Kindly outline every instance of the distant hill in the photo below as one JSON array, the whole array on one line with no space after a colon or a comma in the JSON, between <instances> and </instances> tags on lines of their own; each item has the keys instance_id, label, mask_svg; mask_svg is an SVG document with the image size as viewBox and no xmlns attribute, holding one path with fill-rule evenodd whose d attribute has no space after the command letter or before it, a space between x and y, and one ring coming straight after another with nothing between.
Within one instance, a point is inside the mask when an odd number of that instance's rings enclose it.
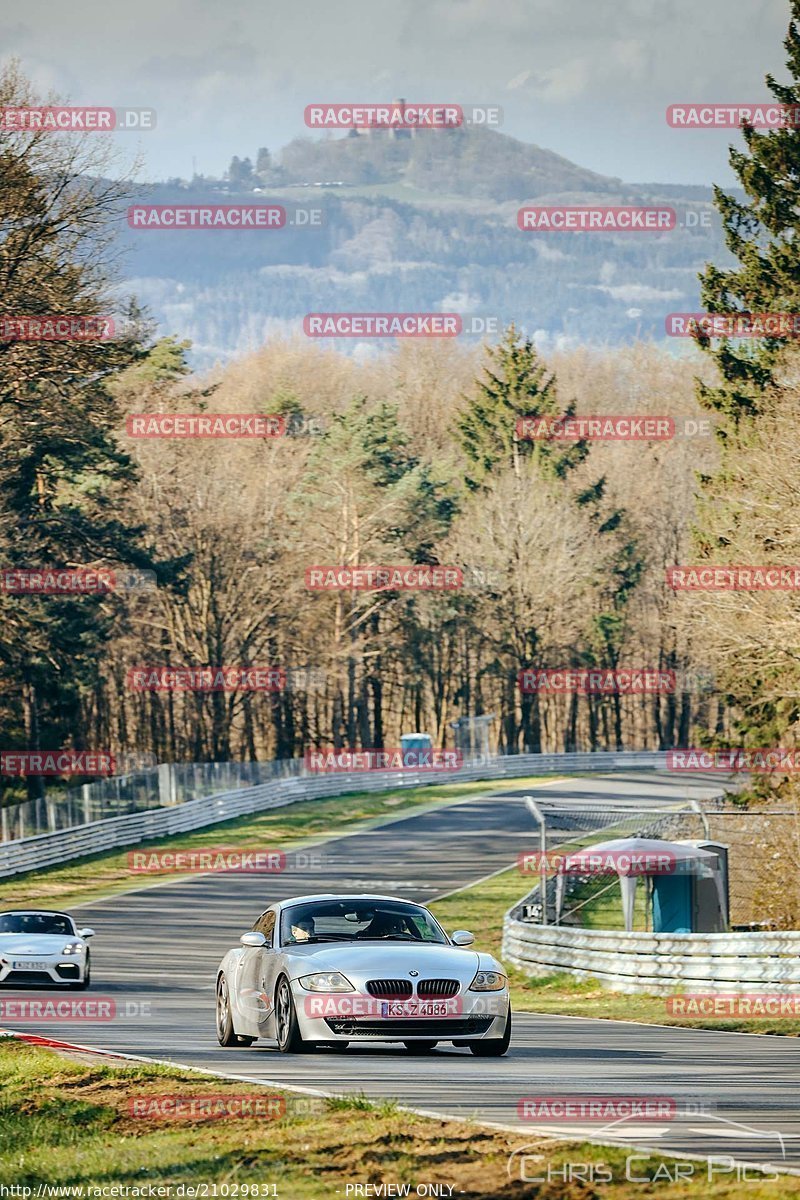
<instances>
[{"instance_id":1,"label":"distant hill","mask_svg":"<svg viewBox=\"0 0 800 1200\"><path fill-rule=\"evenodd\" d=\"M276 334L302 333L302 316L311 311L460 311L489 316L504 324L513 320L543 344L620 343L639 337L664 339L664 316L671 311L695 311L699 306L698 271L707 259L725 264L727 255L709 188L668 184L628 184L584 169L550 151L483 128L462 128L397 139L385 134L296 139L275 157L262 150L255 161L235 159L226 179L169 180L143 189L142 202L220 203L276 201L322 212L322 228L294 225L273 232L124 231L130 252L127 260L128 286L158 319L161 330L192 339L195 365L202 367L254 348ZM679 227L660 234L524 233L517 228L516 211L525 202L544 204L660 204L674 207ZM331 344L351 352L359 345L350 339Z\"/></svg>"},{"instance_id":2,"label":"distant hill","mask_svg":"<svg viewBox=\"0 0 800 1200\"><path fill-rule=\"evenodd\" d=\"M278 168L266 177L264 183L292 185L321 180L341 180L346 186L381 183L403 183L424 191L500 201L532 199L546 193L569 191L604 193L620 189L620 182L582 168L553 152L494 131L478 127L428 131L413 137L394 139L387 131L318 140L298 138L283 149Z\"/></svg>"}]
</instances>

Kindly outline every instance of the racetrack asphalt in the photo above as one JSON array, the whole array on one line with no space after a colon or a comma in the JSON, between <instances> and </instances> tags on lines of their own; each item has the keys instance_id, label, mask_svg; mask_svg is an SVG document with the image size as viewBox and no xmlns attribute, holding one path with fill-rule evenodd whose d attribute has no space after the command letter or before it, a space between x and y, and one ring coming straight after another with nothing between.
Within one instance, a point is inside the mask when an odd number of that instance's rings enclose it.
<instances>
[{"instance_id":1,"label":"racetrack asphalt","mask_svg":"<svg viewBox=\"0 0 800 1200\"><path fill-rule=\"evenodd\" d=\"M446 1044L422 1058L388 1044L351 1045L346 1051L284 1057L267 1041L248 1048L219 1048L214 1033L214 981L217 962L269 903L286 896L318 892L378 892L426 903L513 864L520 852L538 849L538 831L522 797L527 794L555 809L657 808L719 794L720 776L697 776L687 780L651 770L539 782L524 791L483 794L320 843L279 874L216 873L177 879L74 908L78 921L93 925L93 983L90 992L69 995L113 997L117 1014L109 1022L2 1020L3 1027L128 1054L205 1069L254 1083L291 1087L327 1094L358 1093L372 1099L389 1098L432 1114L490 1122L537 1137L543 1133L617 1143L672 1155L723 1156L800 1172L800 1040L549 1015L515 1013L512 1048L504 1059L480 1059ZM624 1121L613 1129L599 1122L527 1124L516 1115L520 1099L564 1095L671 1098L678 1108L674 1119L658 1122ZM520 897L530 885L521 875Z\"/></svg>"}]
</instances>

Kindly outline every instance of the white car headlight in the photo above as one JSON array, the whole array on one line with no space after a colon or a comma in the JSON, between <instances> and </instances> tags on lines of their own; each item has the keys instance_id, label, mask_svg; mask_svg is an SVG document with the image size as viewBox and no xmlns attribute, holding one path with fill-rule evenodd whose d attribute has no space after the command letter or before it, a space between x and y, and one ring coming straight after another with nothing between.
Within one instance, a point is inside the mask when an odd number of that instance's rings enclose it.
<instances>
[{"instance_id":1,"label":"white car headlight","mask_svg":"<svg viewBox=\"0 0 800 1200\"><path fill-rule=\"evenodd\" d=\"M61 952L62 955L72 955L82 953L83 946L81 942L72 941L66 944L63 948Z\"/></svg>"},{"instance_id":2,"label":"white car headlight","mask_svg":"<svg viewBox=\"0 0 800 1200\"><path fill-rule=\"evenodd\" d=\"M305 990L324 993L337 992L349 992L355 990L352 985L342 973L336 971L316 973L298 979L298 981Z\"/></svg>"},{"instance_id":3,"label":"white car headlight","mask_svg":"<svg viewBox=\"0 0 800 1200\"><path fill-rule=\"evenodd\" d=\"M479 970L476 975L471 984L469 990L480 991L499 991L504 989L507 981L504 975L498 972L490 970Z\"/></svg>"}]
</instances>

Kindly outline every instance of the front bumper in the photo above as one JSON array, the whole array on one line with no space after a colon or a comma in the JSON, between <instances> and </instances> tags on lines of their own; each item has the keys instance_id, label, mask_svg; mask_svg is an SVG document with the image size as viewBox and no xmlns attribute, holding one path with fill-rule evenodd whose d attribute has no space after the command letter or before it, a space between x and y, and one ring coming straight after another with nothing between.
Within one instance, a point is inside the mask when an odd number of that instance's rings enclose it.
<instances>
[{"instance_id":1,"label":"front bumper","mask_svg":"<svg viewBox=\"0 0 800 1200\"><path fill-rule=\"evenodd\" d=\"M85 954L67 956L59 955L40 955L35 958L15 959L11 956L0 959L0 986L49 986L53 984L64 985L83 981L85 966ZM24 967L15 968L14 961L27 963Z\"/></svg>"},{"instance_id":2,"label":"front bumper","mask_svg":"<svg viewBox=\"0 0 800 1200\"><path fill-rule=\"evenodd\" d=\"M437 1006L421 1015L397 1015L395 1004L354 993L342 993L334 999L330 996L320 997L303 989L295 979L292 989L300 1032L304 1039L311 1042L364 1041L467 1041L501 1038L505 1031L509 1008L509 991L486 993L464 992L445 1004L431 1001L425 1003Z\"/></svg>"}]
</instances>

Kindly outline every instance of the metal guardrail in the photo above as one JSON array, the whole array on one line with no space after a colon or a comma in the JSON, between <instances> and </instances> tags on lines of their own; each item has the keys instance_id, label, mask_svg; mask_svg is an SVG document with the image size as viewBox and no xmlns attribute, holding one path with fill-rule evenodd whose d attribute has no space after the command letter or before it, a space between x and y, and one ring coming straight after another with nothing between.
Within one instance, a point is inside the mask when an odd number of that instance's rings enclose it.
<instances>
[{"instance_id":1,"label":"metal guardrail","mask_svg":"<svg viewBox=\"0 0 800 1200\"><path fill-rule=\"evenodd\" d=\"M504 921L503 958L533 977L565 972L578 978L591 979L617 991L670 994L680 990L686 992L745 992L753 990L781 993L797 990L800 985L800 931L677 934L610 931L533 924L517 920L508 913Z\"/></svg>"},{"instance_id":2,"label":"metal guardrail","mask_svg":"<svg viewBox=\"0 0 800 1200\"><path fill-rule=\"evenodd\" d=\"M286 778L148 810L92 822L57 831L0 843L0 878L48 867L108 850L174 835L250 814L310 799L455 782L486 781L544 774L663 768L666 764L666 752L632 751L566 754L518 755L475 760L459 770L411 770L376 772L348 772L320 775L310 772L294 778Z\"/></svg>"}]
</instances>

